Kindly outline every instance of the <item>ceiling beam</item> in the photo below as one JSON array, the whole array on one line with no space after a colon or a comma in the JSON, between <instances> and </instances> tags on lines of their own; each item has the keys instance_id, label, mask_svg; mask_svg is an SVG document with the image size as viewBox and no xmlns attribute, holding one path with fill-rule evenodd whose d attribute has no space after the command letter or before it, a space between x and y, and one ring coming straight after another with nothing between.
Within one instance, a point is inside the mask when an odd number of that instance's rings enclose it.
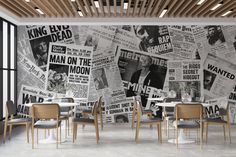
<instances>
[{"instance_id":1,"label":"ceiling beam","mask_svg":"<svg viewBox=\"0 0 236 157\"><path fill-rule=\"evenodd\" d=\"M150 15L150 13L152 6L154 2L154 0L148 0L148 5L147 6L144 14L146 18L148 15Z\"/></svg>"},{"instance_id":2,"label":"ceiling beam","mask_svg":"<svg viewBox=\"0 0 236 157\"><path fill-rule=\"evenodd\" d=\"M98 11L94 3L94 0L89 1L91 2L92 6L93 9L96 16L97 18L99 15Z\"/></svg>"},{"instance_id":3,"label":"ceiling beam","mask_svg":"<svg viewBox=\"0 0 236 157\"><path fill-rule=\"evenodd\" d=\"M104 6L102 0L99 0L100 9L103 17L105 16Z\"/></svg>"},{"instance_id":4,"label":"ceiling beam","mask_svg":"<svg viewBox=\"0 0 236 157\"><path fill-rule=\"evenodd\" d=\"M129 17L130 16L131 4L131 2L133 1L129 0L128 5L127 11L126 12L126 16Z\"/></svg>"}]
</instances>

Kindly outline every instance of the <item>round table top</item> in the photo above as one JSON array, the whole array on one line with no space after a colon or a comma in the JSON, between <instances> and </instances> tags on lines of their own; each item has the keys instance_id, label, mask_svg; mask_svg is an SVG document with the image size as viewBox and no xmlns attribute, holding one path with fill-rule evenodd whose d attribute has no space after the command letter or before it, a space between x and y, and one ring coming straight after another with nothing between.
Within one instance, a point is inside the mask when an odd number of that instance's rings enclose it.
<instances>
[{"instance_id":1,"label":"round table top","mask_svg":"<svg viewBox=\"0 0 236 157\"><path fill-rule=\"evenodd\" d=\"M175 107L177 103L178 104L183 102L162 102L160 103L156 103L157 106L168 107ZM186 104L201 104L205 107L212 106L211 104L207 103L193 102L186 102Z\"/></svg>"},{"instance_id":2,"label":"round table top","mask_svg":"<svg viewBox=\"0 0 236 157\"><path fill-rule=\"evenodd\" d=\"M25 106L30 107L34 104L55 104L55 103L59 105L61 107L70 107L79 105L79 103L75 103L63 102L42 102L40 103L30 103L24 104Z\"/></svg>"}]
</instances>

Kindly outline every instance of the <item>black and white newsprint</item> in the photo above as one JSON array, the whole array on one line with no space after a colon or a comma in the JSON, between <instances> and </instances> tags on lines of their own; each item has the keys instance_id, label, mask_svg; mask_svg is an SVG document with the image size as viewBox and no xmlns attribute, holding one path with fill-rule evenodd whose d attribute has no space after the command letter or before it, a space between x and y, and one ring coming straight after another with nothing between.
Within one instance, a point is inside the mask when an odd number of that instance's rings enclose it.
<instances>
[{"instance_id":1,"label":"black and white newsprint","mask_svg":"<svg viewBox=\"0 0 236 157\"><path fill-rule=\"evenodd\" d=\"M90 47L74 45L58 43L50 43L49 48L48 66L47 68L48 74L46 88L49 91L53 91L51 92L66 94L66 91L72 91L74 97L84 98L88 98L88 89L90 78L91 69L92 63L92 51L93 53L92 47Z\"/></svg>"},{"instance_id":2,"label":"black and white newsprint","mask_svg":"<svg viewBox=\"0 0 236 157\"><path fill-rule=\"evenodd\" d=\"M138 51L122 48L118 48L117 51L116 56L118 61L118 65L120 70L120 74L123 81L123 86L126 92L126 96L129 97L139 95L141 95L142 106L146 108L147 102L147 98L150 97L156 97L160 96L161 92L166 85L167 62L167 58L145 52Z\"/></svg>"},{"instance_id":3,"label":"black and white newsprint","mask_svg":"<svg viewBox=\"0 0 236 157\"><path fill-rule=\"evenodd\" d=\"M203 77L202 72L202 66L200 60L168 60L168 76L169 86L169 90L174 90L176 93L176 98L182 100L180 99L184 99L184 96L191 96L191 101L199 101L202 94L203 88L202 81L201 81Z\"/></svg>"},{"instance_id":4,"label":"black and white newsprint","mask_svg":"<svg viewBox=\"0 0 236 157\"><path fill-rule=\"evenodd\" d=\"M211 54L208 54L204 63L203 78L204 95L205 99L209 99L214 98L226 96L227 97L229 96L231 91L232 91L235 84L236 78L235 79L236 69L236 65L225 60L215 56Z\"/></svg>"}]
</instances>

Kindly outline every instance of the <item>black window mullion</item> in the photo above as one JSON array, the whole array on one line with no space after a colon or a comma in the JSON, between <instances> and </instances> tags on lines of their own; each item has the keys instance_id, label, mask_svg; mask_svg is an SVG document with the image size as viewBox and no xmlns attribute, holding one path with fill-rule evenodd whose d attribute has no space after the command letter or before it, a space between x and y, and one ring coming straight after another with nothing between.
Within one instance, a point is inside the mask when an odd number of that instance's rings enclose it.
<instances>
[{"instance_id":1,"label":"black window mullion","mask_svg":"<svg viewBox=\"0 0 236 157\"><path fill-rule=\"evenodd\" d=\"M1 18L0 21L0 67L4 66L2 65L3 63L3 22ZM3 70L0 70L0 88L1 88L0 93L0 104L2 104L3 100L3 91L1 87L2 87L3 87ZM0 105L0 119L4 118L3 117L3 105Z\"/></svg>"},{"instance_id":2,"label":"black window mullion","mask_svg":"<svg viewBox=\"0 0 236 157\"><path fill-rule=\"evenodd\" d=\"M10 61L11 47L11 28L9 22L7 28L8 26L8 33L7 31L8 36L8 40L7 44L8 48L7 57L8 63L7 67L8 65L7 69L9 70L7 70L8 78L8 83L7 88L8 88L7 92L8 90L7 96L7 100L10 100L11 92L11 87L10 89L11 84L10 86L11 83L10 70L9 71L10 67Z\"/></svg>"}]
</instances>

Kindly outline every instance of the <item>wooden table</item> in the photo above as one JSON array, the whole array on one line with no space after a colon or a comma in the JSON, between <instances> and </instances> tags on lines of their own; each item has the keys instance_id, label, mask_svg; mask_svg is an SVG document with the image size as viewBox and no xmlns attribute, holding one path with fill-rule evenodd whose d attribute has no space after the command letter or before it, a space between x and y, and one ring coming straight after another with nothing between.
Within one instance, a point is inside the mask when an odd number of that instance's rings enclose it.
<instances>
[{"instance_id":1,"label":"wooden table","mask_svg":"<svg viewBox=\"0 0 236 157\"><path fill-rule=\"evenodd\" d=\"M183 129L180 129L178 137L178 143L181 144L193 143L196 141L192 140L189 140L185 138L184 134ZM161 103L159 102L158 104L158 102L154 105L161 106L164 108L167 107L174 107L177 106L175 105L183 102L175 102ZM200 103L204 106L202 107L207 107L211 106L211 104L205 103ZM172 143L176 143L176 139L169 139L168 142ZM192 104L196 104L198 103L199 105L199 102L187 102L185 103ZM176 126L176 121L175 122L174 120L173 125Z\"/></svg>"}]
</instances>

